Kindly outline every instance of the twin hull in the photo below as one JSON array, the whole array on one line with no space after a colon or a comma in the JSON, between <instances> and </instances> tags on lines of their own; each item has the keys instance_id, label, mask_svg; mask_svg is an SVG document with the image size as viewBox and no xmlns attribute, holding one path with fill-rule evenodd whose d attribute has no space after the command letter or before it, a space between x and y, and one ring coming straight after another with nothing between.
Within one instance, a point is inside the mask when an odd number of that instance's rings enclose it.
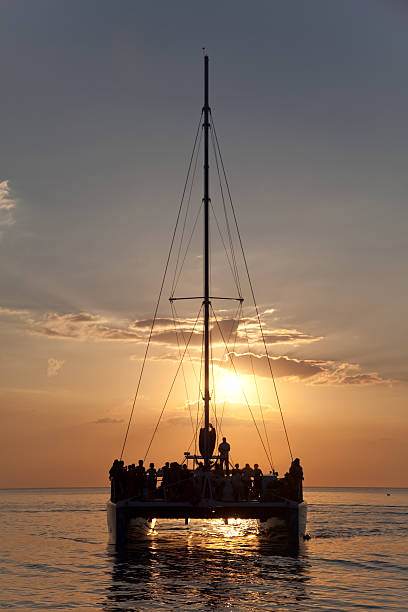
<instances>
[{"instance_id":1,"label":"twin hull","mask_svg":"<svg viewBox=\"0 0 408 612\"><path fill-rule=\"evenodd\" d=\"M232 505L227 503L210 505L203 503L194 506L188 503L154 503L126 500L115 503L108 500L107 509L107 520L110 544L124 544L129 540L148 535L152 532L157 518L176 519L218 519L239 518L244 519L257 518L260 534L275 539L284 538L291 547L297 547L302 539L306 532L307 508L306 502L297 503L288 501L276 503L245 502Z\"/></svg>"}]
</instances>

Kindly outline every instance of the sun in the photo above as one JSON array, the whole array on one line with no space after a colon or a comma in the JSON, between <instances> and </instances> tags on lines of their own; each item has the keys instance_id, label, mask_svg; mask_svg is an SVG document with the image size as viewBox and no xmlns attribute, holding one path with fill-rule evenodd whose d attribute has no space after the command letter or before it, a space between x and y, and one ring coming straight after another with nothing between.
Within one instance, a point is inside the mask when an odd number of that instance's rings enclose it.
<instances>
[{"instance_id":1,"label":"sun","mask_svg":"<svg viewBox=\"0 0 408 612\"><path fill-rule=\"evenodd\" d=\"M221 382L221 388L225 396L229 397L231 399L239 399L242 393L241 388L239 377L235 374L229 374L224 376Z\"/></svg>"}]
</instances>

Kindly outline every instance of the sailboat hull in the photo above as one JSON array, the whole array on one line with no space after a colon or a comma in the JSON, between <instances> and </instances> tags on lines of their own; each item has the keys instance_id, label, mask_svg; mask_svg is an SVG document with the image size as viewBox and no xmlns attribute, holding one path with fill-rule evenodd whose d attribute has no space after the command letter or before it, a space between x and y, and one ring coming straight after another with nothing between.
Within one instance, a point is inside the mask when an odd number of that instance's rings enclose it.
<instances>
[{"instance_id":1,"label":"sailboat hull","mask_svg":"<svg viewBox=\"0 0 408 612\"><path fill-rule=\"evenodd\" d=\"M117 544L136 539L145 537L151 534L154 528L156 522L156 518L146 518L142 516L130 515L125 511L121 505L108 501L107 506L107 522L109 537L109 544Z\"/></svg>"},{"instance_id":2,"label":"sailboat hull","mask_svg":"<svg viewBox=\"0 0 408 612\"><path fill-rule=\"evenodd\" d=\"M306 533L307 511L307 502L300 503L284 516L273 515L268 517L264 517L258 520L258 526L260 534L274 541L287 540L290 545L296 546L299 542L303 540Z\"/></svg>"},{"instance_id":3,"label":"sailboat hull","mask_svg":"<svg viewBox=\"0 0 408 612\"><path fill-rule=\"evenodd\" d=\"M175 502L157 501L153 502L134 500L130 499L115 503L109 501L107 505L107 519L110 543L120 545L135 537L142 537L151 534L156 518L169 519L226 519L230 518L251 519L257 519L261 535L272 538L283 537L291 548L296 548L305 534L306 528L307 506L305 502L299 503L287 500L282 502L269 503L257 502L242 502L234 503L203 500L197 504L193 504L185 502Z\"/></svg>"}]
</instances>

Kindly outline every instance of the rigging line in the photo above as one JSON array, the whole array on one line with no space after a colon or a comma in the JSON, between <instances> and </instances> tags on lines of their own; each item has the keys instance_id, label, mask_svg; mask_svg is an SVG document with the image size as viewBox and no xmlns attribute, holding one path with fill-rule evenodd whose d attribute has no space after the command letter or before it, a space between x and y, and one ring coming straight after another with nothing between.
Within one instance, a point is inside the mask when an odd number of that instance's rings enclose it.
<instances>
[{"instance_id":1,"label":"rigging line","mask_svg":"<svg viewBox=\"0 0 408 612\"><path fill-rule=\"evenodd\" d=\"M219 426L219 421L217 417L217 414L215 409L214 404L211 404L211 408L213 415L215 419L216 427L216 432L220 431L222 436L222 432L220 424ZM217 448L218 439L217 440L216 447L214 448ZM218 436L216 437L219 438Z\"/></svg>"},{"instance_id":2,"label":"rigging line","mask_svg":"<svg viewBox=\"0 0 408 612\"><path fill-rule=\"evenodd\" d=\"M234 267L235 273L235 280L238 291L240 297L242 297L242 291L239 276L238 268L236 260L235 251L233 243L232 235L225 202L224 191L222 184L222 180L219 166L218 157L213 134L211 130L211 141L213 148L217 171L224 213L230 247L231 255ZM216 139L215 126L212 115L211 116L211 120L215 135Z\"/></svg>"},{"instance_id":3,"label":"rigging line","mask_svg":"<svg viewBox=\"0 0 408 612\"><path fill-rule=\"evenodd\" d=\"M235 318L237 318L237 325L235 333L234 341L233 346L233 351L235 351L236 344L238 335L239 324L240 324L243 308L242 303L241 303L238 308ZM223 421L225 411L226 403L226 399L224 399L221 417L221 426ZM231 371L232 366L231 364L231 360L229 360L228 369L228 373L232 372ZM228 344L229 342L232 334L232 330L231 329L230 335L228 339ZM227 352L225 349L224 352L223 358L227 356Z\"/></svg>"},{"instance_id":4,"label":"rigging line","mask_svg":"<svg viewBox=\"0 0 408 612\"><path fill-rule=\"evenodd\" d=\"M270 464L269 456L262 437L255 419L253 413L246 395L243 389L243 387L238 377L238 374L234 363L232 357L231 359L234 370L241 388L241 392L246 402L253 421L255 427L264 450L269 464ZM223 339L225 345L228 351L228 348L226 344L220 327L215 313L211 305L216 323ZM271 468L272 470L272 465Z\"/></svg>"},{"instance_id":5,"label":"rigging line","mask_svg":"<svg viewBox=\"0 0 408 612\"><path fill-rule=\"evenodd\" d=\"M195 454L197 454L197 436L199 424L199 418L200 400L202 396L201 388L202 372L203 357L204 341L204 335L202 334L201 352L200 361L200 372L199 381L198 394L197 405L196 422L195 445L194 450L195 448ZM201 424L202 416L201 418L200 422Z\"/></svg>"},{"instance_id":6,"label":"rigging line","mask_svg":"<svg viewBox=\"0 0 408 612\"><path fill-rule=\"evenodd\" d=\"M234 275L235 281L240 298L242 295L237 264L236 261L232 238L227 212L226 210L224 193L219 166L217 153L216 149L213 135L211 130L211 141L215 158L218 177L220 190L223 206L224 213L229 241L232 259L233 261L235 273ZM215 217L215 213L213 209L214 215ZM212 115L211 118L212 121Z\"/></svg>"},{"instance_id":7,"label":"rigging line","mask_svg":"<svg viewBox=\"0 0 408 612\"><path fill-rule=\"evenodd\" d=\"M190 185L189 194L187 202L186 211L179 246L174 272L171 295L173 298L175 289L175 283L183 241L190 205L193 186L196 173L198 158L199 153L201 145L203 131L200 129L202 118L203 111L202 110L197 130L193 148L193 156L195 150L196 152L195 159L192 177ZM196 148L197 137L200 130L200 137L199 142ZM188 172L188 177L190 173L191 161ZM183 197L184 199L184 192Z\"/></svg>"},{"instance_id":8,"label":"rigging line","mask_svg":"<svg viewBox=\"0 0 408 612\"><path fill-rule=\"evenodd\" d=\"M210 327L210 353L211 369L212 383L213 387L212 392L212 401L213 411L216 423L216 445L218 441L218 422L217 418L216 399L216 391L214 373L213 349L212 336L212 330Z\"/></svg>"},{"instance_id":9,"label":"rigging line","mask_svg":"<svg viewBox=\"0 0 408 612\"><path fill-rule=\"evenodd\" d=\"M179 268L179 272L175 283L173 292L173 296L174 298L174 293L177 287L184 265L187 256L191 243L197 224L203 206L203 202L201 202L199 209L197 213L191 234L184 254L182 262Z\"/></svg>"},{"instance_id":10,"label":"rigging line","mask_svg":"<svg viewBox=\"0 0 408 612\"><path fill-rule=\"evenodd\" d=\"M247 261L240 232L229 186L223 161L214 122L213 123L213 129L216 143L219 154L224 177L226 184L227 190L239 241L241 251L254 304L255 309L264 347L268 362L270 372L273 383L276 398L286 439L291 459L293 462L293 455L285 422L277 388L276 382L271 363L271 359L267 347L265 337L263 331L258 308L255 297L254 291Z\"/></svg>"},{"instance_id":11,"label":"rigging line","mask_svg":"<svg viewBox=\"0 0 408 612\"><path fill-rule=\"evenodd\" d=\"M182 373L187 400L192 430L194 433L194 424L192 416L191 408L188 391L187 384L184 367L182 362ZM173 315L174 324L177 342L178 347L179 359L181 358L181 351L178 331L176 325L176 318L178 323L178 318L176 315L175 309L171 302L171 307Z\"/></svg>"},{"instance_id":12,"label":"rigging line","mask_svg":"<svg viewBox=\"0 0 408 612\"><path fill-rule=\"evenodd\" d=\"M187 346L187 354L189 358L193 373L195 378L197 382L199 382L194 366L193 360L191 356L191 354ZM186 345L186 340L184 334L181 327L180 328L180 334L184 345ZM179 318L175 307L173 302L171 301L174 312L177 318Z\"/></svg>"},{"instance_id":13,"label":"rigging line","mask_svg":"<svg viewBox=\"0 0 408 612\"><path fill-rule=\"evenodd\" d=\"M141 382L146 362L149 349L159 307L172 252L182 209L189 176L194 154L195 144L190 159L186 178L183 189L179 207L170 245L163 276L155 309L152 324L150 330L147 344L138 381L134 397L131 411L124 439L120 456L120 460L122 459L124 451L126 445L136 403ZM197 130L195 140L196 142L201 123L202 115L201 111L200 119Z\"/></svg>"},{"instance_id":14,"label":"rigging line","mask_svg":"<svg viewBox=\"0 0 408 612\"><path fill-rule=\"evenodd\" d=\"M251 367L255 386L258 400L259 407L263 424L265 435L266 440L270 458L270 463L273 471L274 469L274 464L270 444L269 438L264 417L260 395L257 380L255 373L253 359L253 355L250 349L249 337L247 328L244 322L244 327L246 334L248 350L248 353L250 357Z\"/></svg>"},{"instance_id":15,"label":"rigging line","mask_svg":"<svg viewBox=\"0 0 408 612\"><path fill-rule=\"evenodd\" d=\"M234 352L237 343L238 335L238 330L241 319L243 308L242 303L238 306L238 310L236 314L236 318L238 319L237 327L235 331L235 334L233 348ZM221 419L221 423L223 422L224 418L225 409L226 403L226 399L224 399L224 402L222 408ZM231 371L232 366L231 364L231 360L229 359L228 369L228 373L232 372ZM228 356L228 353L225 349L224 353L223 358ZM231 333L228 339L228 344L231 338L232 330Z\"/></svg>"},{"instance_id":16,"label":"rigging line","mask_svg":"<svg viewBox=\"0 0 408 612\"><path fill-rule=\"evenodd\" d=\"M167 405L169 399L181 366L187 349L187 345L183 353L183 355L179 364L176 372L170 387L169 391L162 409L155 427L144 457L144 461L145 461L151 447L154 438L160 423L162 416ZM195 329L197 322L202 310L202 305L201 305L193 328L190 334L188 342L189 343L191 339Z\"/></svg>"},{"instance_id":17,"label":"rigging line","mask_svg":"<svg viewBox=\"0 0 408 612\"><path fill-rule=\"evenodd\" d=\"M233 276L238 295L241 300L242 297L242 293L241 293L239 284L237 282L236 274L233 268L233 266L230 260L226 246L222 235L221 230L212 202L210 202L211 209L215 220L220 237L221 241L223 245L229 266L231 270L232 276Z\"/></svg>"},{"instance_id":18,"label":"rigging line","mask_svg":"<svg viewBox=\"0 0 408 612\"><path fill-rule=\"evenodd\" d=\"M227 231L229 238L230 247L233 264L231 263L225 243L222 234L219 222L212 202L210 202L212 211L217 225L218 230L226 255L228 263L230 267L237 291L240 298L242 297L242 295L237 267L232 243L230 234L228 221L227 216ZM221 179L218 166L218 161L214 144L213 138L211 133L211 140L213 148L217 169L221 196L225 213L225 203Z\"/></svg>"},{"instance_id":19,"label":"rigging line","mask_svg":"<svg viewBox=\"0 0 408 612\"><path fill-rule=\"evenodd\" d=\"M188 453L189 452L192 445L196 437L197 433L197 430L191 440L186 452ZM181 463L184 463L186 460L186 458L185 455L181 461ZM199 424L197 427L197 429L200 424L201 426L201 424L203 420L203 415L202 417ZM198 453L193 453L196 454Z\"/></svg>"},{"instance_id":20,"label":"rigging line","mask_svg":"<svg viewBox=\"0 0 408 612\"><path fill-rule=\"evenodd\" d=\"M197 436L199 405L201 394L201 387L202 365L202 358L203 350L204 336L202 335L201 351L200 362L200 374L198 378L196 373L192 357L190 352L188 348L188 344L186 342L184 334L182 330L180 330L180 334L182 338L183 342L186 346L187 350L187 354L189 358L192 370L195 378L198 383L198 396L197 405L196 428L196 436ZM179 318L174 304L173 303L174 312L177 318ZM192 419L192 415L190 411L191 420ZM195 454L197 449L195 445ZM192 428L194 432L194 425Z\"/></svg>"}]
</instances>

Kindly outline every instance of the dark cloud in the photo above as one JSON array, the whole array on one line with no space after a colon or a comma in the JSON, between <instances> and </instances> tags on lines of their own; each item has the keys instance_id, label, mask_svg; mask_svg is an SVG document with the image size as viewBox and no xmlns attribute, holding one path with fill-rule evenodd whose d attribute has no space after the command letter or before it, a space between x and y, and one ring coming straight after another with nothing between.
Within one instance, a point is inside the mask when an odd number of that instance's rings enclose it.
<instances>
[{"instance_id":1,"label":"dark cloud","mask_svg":"<svg viewBox=\"0 0 408 612\"><path fill-rule=\"evenodd\" d=\"M216 362L220 367L229 368L231 359L238 372L244 374L250 374L254 371L256 375L266 378L270 377L270 363L274 377L279 378L291 378L308 381L312 384L321 385L360 385L389 384L394 381L381 377L377 372L362 373L358 365L341 362L290 358L286 356L276 357L271 357L249 353L240 354L231 352L226 360Z\"/></svg>"},{"instance_id":2,"label":"dark cloud","mask_svg":"<svg viewBox=\"0 0 408 612\"><path fill-rule=\"evenodd\" d=\"M286 343L291 343L295 344L299 342L312 342L317 341L322 339L322 336L312 336L308 334L300 332L296 330L277 330L274 332L268 332L264 333L264 339L267 344Z\"/></svg>"},{"instance_id":3,"label":"dark cloud","mask_svg":"<svg viewBox=\"0 0 408 612\"><path fill-rule=\"evenodd\" d=\"M40 318L29 311L0 307L0 314L16 316L23 321L31 334L47 336L52 338L90 340L124 341L144 344L149 336L153 319L148 319L135 320L129 324L118 325L112 323L99 315L87 312L67 313L50 312L46 313ZM211 331L211 340L214 345L223 346L227 344L229 350L235 347L242 349L247 346L249 341L251 346L261 343L262 339L258 324L254 319L250 318L235 319L230 317L224 317L212 322ZM183 346L188 342L191 347L199 348L202 344L202 321L191 318L178 319L175 328L173 318L157 318L154 326L151 342L155 344L160 344L175 348ZM269 344L308 342L319 339L295 330L270 330L263 328L265 341Z\"/></svg>"},{"instance_id":4,"label":"dark cloud","mask_svg":"<svg viewBox=\"0 0 408 612\"><path fill-rule=\"evenodd\" d=\"M270 364L275 378L290 378L307 381L315 385L346 385L350 386L392 383L392 379L386 379L375 372L362 372L359 366L355 364L325 360L299 359L282 355L275 358L253 352L240 352L247 344L247 339L249 335L251 348L259 347L262 338L257 323L253 318L237 319L225 317L212 324L211 338L214 345L223 346L226 342L230 351L228 359L213 361L220 367L229 367L231 358L240 373L251 374L254 369L256 375L263 377L270 377ZM100 316L89 312L67 313L46 313L40 320L27 311L0 307L0 314L16 316L24 322L30 334L66 339L123 341L145 344L149 335L152 319L137 320L125 327L111 324ZM178 321L177 331L173 329L173 320L169 318L157 318L157 330L153 332L151 342L168 347L170 351L179 347L183 350L187 341L193 349L202 347L202 322L186 318ZM321 339L294 329L290 330L285 329L269 330L263 327L265 341L269 344L290 343L294 346L300 342L309 342ZM175 359L179 357L174 351L159 359ZM230 348L236 349L233 353Z\"/></svg>"},{"instance_id":5,"label":"dark cloud","mask_svg":"<svg viewBox=\"0 0 408 612\"><path fill-rule=\"evenodd\" d=\"M263 377L270 377L270 364L275 377L295 377L301 379L309 378L322 372L323 368L319 363L311 360L300 360L284 356L275 358L249 353L242 354L230 353L229 357L233 362L238 372L245 374L252 374L252 366L256 375ZM229 367L229 361L224 361L225 367Z\"/></svg>"},{"instance_id":6,"label":"dark cloud","mask_svg":"<svg viewBox=\"0 0 408 612\"><path fill-rule=\"evenodd\" d=\"M167 329L174 329L175 325L174 319L170 318L156 318L154 328L162 330ZM142 320L136 320L131 323L130 327L137 330L150 331L151 327L152 327L153 319L144 319ZM195 321L188 319L177 319L177 326L186 326L193 325Z\"/></svg>"},{"instance_id":7,"label":"dark cloud","mask_svg":"<svg viewBox=\"0 0 408 612\"><path fill-rule=\"evenodd\" d=\"M167 345L177 347L179 342L180 347L184 347L186 342L189 341L189 346L201 347L202 341L202 335L201 331L196 330L192 333L192 329L182 329L177 331L166 331L154 333L153 332L152 339L153 342Z\"/></svg>"},{"instance_id":8,"label":"dark cloud","mask_svg":"<svg viewBox=\"0 0 408 612\"><path fill-rule=\"evenodd\" d=\"M378 374L374 373L370 374L357 374L349 376L345 376L342 381L342 384L351 385L371 384L375 384L380 382L384 382Z\"/></svg>"},{"instance_id":9,"label":"dark cloud","mask_svg":"<svg viewBox=\"0 0 408 612\"><path fill-rule=\"evenodd\" d=\"M144 341L144 337L128 329L110 325L103 319L97 315L80 311L79 313L47 313L42 319L38 320L28 319L29 332L33 334L65 339L71 338L76 339L111 340L134 341Z\"/></svg>"},{"instance_id":10,"label":"dark cloud","mask_svg":"<svg viewBox=\"0 0 408 612\"><path fill-rule=\"evenodd\" d=\"M117 419L109 417L105 417L92 422L92 424L117 424L125 422L122 420L124 419Z\"/></svg>"},{"instance_id":11,"label":"dark cloud","mask_svg":"<svg viewBox=\"0 0 408 612\"><path fill-rule=\"evenodd\" d=\"M78 313L70 313L62 315L58 313L47 313L44 318L48 321L59 321L63 319L67 322L69 321L75 323L92 322L96 322L100 320L99 316L89 313L83 312Z\"/></svg>"}]
</instances>

